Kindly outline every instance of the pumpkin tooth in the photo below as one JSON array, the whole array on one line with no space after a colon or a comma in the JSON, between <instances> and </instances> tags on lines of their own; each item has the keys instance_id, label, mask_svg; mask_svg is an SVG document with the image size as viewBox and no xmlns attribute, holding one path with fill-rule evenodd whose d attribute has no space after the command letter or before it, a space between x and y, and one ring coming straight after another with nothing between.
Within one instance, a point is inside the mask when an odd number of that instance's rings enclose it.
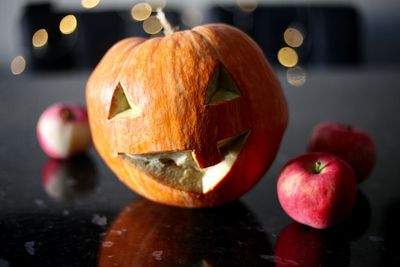
<instances>
[{"instance_id":1,"label":"pumpkin tooth","mask_svg":"<svg viewBox=\"0 0 400 267\"><path fill-rule=\"evenodd\" d=\"M223 156L221 155L219 150L217 146L213 145L215 146L209 145L211 146L202 146L200 150L196 150L192 151L192 156L195 162L199 168L204 169L215 165L219 163L223 160Z\"/></svg>"},{"instance_id":2,"label":"pumpkin tooth","mask_svg":"<svg viewBox=\"0 0 400 267\"><path fill-rule=\"evenodd\" d=\"M161 182L182 190L199 193L205 193L213 189L231 169L246 141L250 131L248 131L232 138L225 140L219 147L222 157L222 161L212 166L201 169L196 163L191 150L172 152L166 152L146 154L139 154L119 153L119 156L128 162L134 165L148 174L153 178Z\"/></svg>"}]
</instances>

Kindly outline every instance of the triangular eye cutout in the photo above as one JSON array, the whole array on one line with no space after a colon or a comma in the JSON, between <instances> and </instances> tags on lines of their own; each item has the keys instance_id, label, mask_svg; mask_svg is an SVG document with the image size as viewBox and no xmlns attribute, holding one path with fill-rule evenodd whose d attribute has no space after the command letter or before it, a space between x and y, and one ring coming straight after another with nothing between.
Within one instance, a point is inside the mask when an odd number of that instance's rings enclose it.
<instances>
[{"instance_id":1,"label":"triangular eye cutout","mask_svg":"<svg viewBox=\"0 0 400 267\"><path fill-rule=\"evenodd\" d=\"M109 112L108 119L127 119L132 118L139 117L141 113L141 109L135 105L129 102L123 89L121 85L122 84L118 84L113 94L112 98Z\"/></svg>"},{"instance_id":2,"label":"triangular eye cutout","mask_svg":"<svg viewBox=\"0 0 400 267\"><path fill-rule=\"evenodd\" d=\"M241 96L239 91L235 83L230 75L224 67L220 64L216 69L210 81L206 94L206 104L210 105L214 105L218 104L237 98Z\"/></svg>"}]
</instances>

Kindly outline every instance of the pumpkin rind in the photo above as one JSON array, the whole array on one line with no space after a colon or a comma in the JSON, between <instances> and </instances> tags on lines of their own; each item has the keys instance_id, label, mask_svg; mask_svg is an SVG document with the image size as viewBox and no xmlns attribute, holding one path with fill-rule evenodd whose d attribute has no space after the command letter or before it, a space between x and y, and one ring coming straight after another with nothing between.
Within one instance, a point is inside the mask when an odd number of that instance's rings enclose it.
<instances>
[{"instance_id":1,"label":"pumpkin rind","mask_svg":"<svg viewBox=\"0 0 400 267\"><path fill-rule=\"evenodd\" d=\"M201 207L218 205L236 199L252 188L270 166L277 152L288 118L286 102L278 81L259 47L244 33L230 26L219 24L212 24L197 27L192 30L179 32L163 37L148 39L132 38L121 41L109 50L92 74L87 84L87 102L89 118L94 144L98 152L113 171L128 187L149 199L167 204L185 207ZM222 140L236 136L246 131L250 131L245 144L234 164L225 177L211 190L205 193L199 193L182 190L161 182L120 157L120 153L140 154L191 150L199 166L203 168L217 164L222 159L217 144ZM221 65L235 83L240 93L239 97L214 105L207 104L207 89L214 73ZM122 86L128 100L140 110L140 115L129 119L110 119L109 115L112 98L118 86Z\"/></svg>"}]
</instances>

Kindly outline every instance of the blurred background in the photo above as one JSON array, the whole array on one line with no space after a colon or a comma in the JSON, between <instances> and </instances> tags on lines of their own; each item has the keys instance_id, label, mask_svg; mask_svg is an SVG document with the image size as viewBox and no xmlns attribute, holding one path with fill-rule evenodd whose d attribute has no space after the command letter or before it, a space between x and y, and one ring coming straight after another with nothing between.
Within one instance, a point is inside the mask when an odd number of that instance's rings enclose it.
<instances>
[{"instance_id":1,"label":"blurred background","mask_svg":"<svg viewBox=\"0 0 400 267\"><path fill-rule=\"evenodd\" d=\"M158 7L164 7L167 18L177 29L187 29L200 24L212 22L221 22L234 25L251 35L261 47L272 64L286 68L298 67L292 72L298 72L300 67L348 66L355 67L392 67L400 64L400 18L397 13L400 8L400 1L396 0L338 0L334 1L312 0L305 1L273 0L228 0L222 1L200 0L183 1L173 0L159 0L147 1L148 4L137 4L144 1L120 0L61 0L47 1L8 0L0 2L0 28L2 36L0 46L0 76L19 75L26 71L88 69L93 68L109 47L120 39L131 36L161 35L158 21L153 18L151 12Z\"/></svg>"},{"instance_id":2,"label":"blurred background","mask_svg":"<svg viewBox=\"0 0 400 267\"><path fill-rule=\"evenodd\" d=\"M0 0L0 141L0 266L96 266L102 258L109 265L110 255L106 253L111 240L106 240L116 231L113 222L130 213L150 212L148 217L139 218L132 223L133 228L154 221L155 233L173 233L160 242L158 235L146 240L146 248L158 249L159 244L164 244L179 260L186 255L194 267L202 258L211 263L218 261L224 263L239 259L238 266L275 266L290 263L273 251L278 236L282 236L302 252L309 249L302 257L313 260L322 253L326 263L318 263L314 266L400 266L400 195L398 163L400 127L399 119L400 79L400 0L226 0L222 1L202 0L135 1L131 0L56 0L50 1ZM106 51L116 42L126 37L162 35L160 24L154 17L154 9L163 6L167 19L178 29L187 29L199 24L217 22L232 24L251 35L260 46L276 70L288 102L290 113L289 124L274 163L259 184L238 203L224 211L200 213L173 212L145 201L121 184L92 147L85 156L69 161L58 161L47 157L40 149L35 131L39 115L54 102L85 104L85 85L91 71ZM370 178L360 186L355 211L348 224L329 232L319 244L320 233L296 231L296 227L280 207L276 194L276 183L281 169L287 161L305 152L311 128L325 120L348 123L369 132L376 143L378 154L377 164ZM124 247L128 242L115 243L115 260L123 260L133 249ZM159 223L160 214L168 215ZM143 253L142 258L152 258ZM311 239L319 242L303 242Z\"/></svg>"}]
</instances>

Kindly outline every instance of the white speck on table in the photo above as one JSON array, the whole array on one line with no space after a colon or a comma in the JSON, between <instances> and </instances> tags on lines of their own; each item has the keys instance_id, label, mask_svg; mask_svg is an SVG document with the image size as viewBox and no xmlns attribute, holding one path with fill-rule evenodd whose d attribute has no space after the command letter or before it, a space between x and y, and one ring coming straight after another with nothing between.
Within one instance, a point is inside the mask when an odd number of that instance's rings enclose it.
<instances>
[{"instance_id":1,"label":"white speck on table","mask_svg":"<svg viewBox=\"0 0 400 267\"><path fill-rule=\"evenodd\" d=\"M35 245L35 241L29 241L25 243L25 247L26 251L28 254L33 255L35 254L35 250L34 245Z\"/></svg>"},{"instance_id":2,"label":"white speck on table","mask_svg":"<svg viewBox=\"0 0 400 267\"><path fill-rule=\"evenodd\" d=\"M104 241L102 244L102 246L107 248L110 247L111 247L115 244L111 241Z\"/></svg>"},{"instance_id":3,"label":"white speck on table","mask_svg":"<svg viewBox=\"0 0 400 267\"><path fill-rule=\"evenodd\" d=\"M98 214L94 214L94 215L92 219L92 223L96 224L100 226L104 226L107 225L107 220L106 216L101 216Z\"/></svg>"},{"instance_id":4,"label":"white speck on table","mask_svg":"<svg viewBox=\"0 0 400 267\"><path fill-rule=\"evenodd\" d=\"M153 250L152 255L155 259L155 260L160 261L162 260L162 256L163 252L162 250L157 250L159 251L154 251Z\"/></svg>"},{"instance_id":5,"label":"white speck on table","mask_svg":"<svg viewBox=\"0 0 400 267\"><path fill-rule=\"evenodd\" d=\"M35 202L36 205L42 208L46 208L47 207L46 203L42 200L40 199L36 199Z\"/></svg>"},{"instance_id":6,"label":"white speck on table","mask_svg":"<svg viewBox=\"0 0 400 267\"><path fill-rule=\"evenodd\" d=\"M268 255L260 255L260 258L279 264L286 265L292 265L299 266L301 265L297 262L293 260L282 258L278 256Z\"/></svg>"},{"instance_id":7,"label":"white speck on table","mask_svg":"<svg viewBox=\"0 0 400 267\"><path fill-rule=\"evenodd\" d=\"M117 234L115 235L121 236L125 234L126 234L127 230L128 229L123 228L125 229L117 230L111 230L112 235L113 234Z\"/></svg>"},{"instance_id":8,"label":"white speck on table","mask_svg":"<svg viewBox=\"0 0 400 267\"><path fill-rule=\"evenodd\" d=\"M369 239L374 242L383 242L384 240L384 238L379 236L369 236Z\"/></svg>"}]
</instances>

